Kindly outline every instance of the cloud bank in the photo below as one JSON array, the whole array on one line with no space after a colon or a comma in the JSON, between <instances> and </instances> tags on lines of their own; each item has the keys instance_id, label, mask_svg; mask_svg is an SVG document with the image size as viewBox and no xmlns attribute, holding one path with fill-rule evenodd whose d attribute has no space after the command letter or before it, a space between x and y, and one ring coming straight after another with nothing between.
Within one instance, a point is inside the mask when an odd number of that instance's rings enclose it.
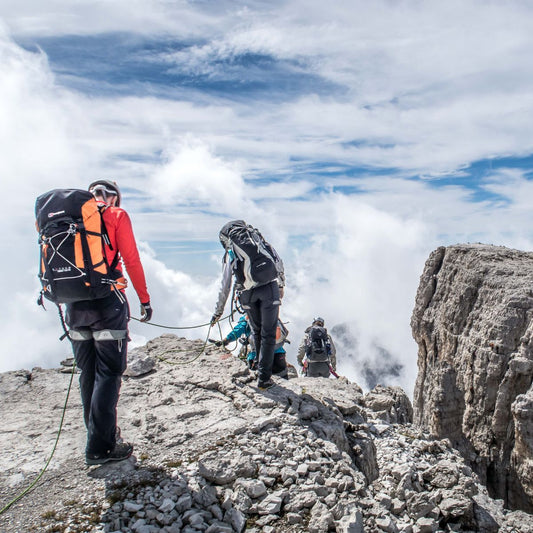
<instances>
[{"instance_id":1,"label":"cloud bank","mask_svg":"<svg viewBox=\"0 0 533 533\"><path fill-rule=\"evenodd\" d=\"M385 365L384 352L403 370L390 380L411 392L416 374L416 350L408 324L424 259L436 246L460 242L484 242L531 250L533 243L531 177L533 90L533 35L531 6L525 3L438 2L339 2L333 5L302 1L193 3L148 1L103 3L54 1L4 4L0 7L0 169L4 195L0 246L14 259L3 262L5 316L0 325L2 344L0 371L40 365L53 366L70 352L67 344L57 341L62 332L53 306L46 313L36 307L38 254L33 216L34 198L53 187L84 187L96 178L111 177L119 182L138 237L157 323L184 326L208 322L216 297L222 250L216 239L220 228L229 219L242 218L258 227L285 260L288 283L282 314L290 329L289 359L293 361L301 335L315 314L323 315L330 330L345 334L355 348L339 360L339 371L365 385L362 364ZM138 344L164 331L131 322L132 343ZM104 38L125 52L118 58L95 47ZM205 338L208 328L176 331L191 338ZM138 316L136 294L128 292L133 316Z\"/></svg>"}]
</instances>

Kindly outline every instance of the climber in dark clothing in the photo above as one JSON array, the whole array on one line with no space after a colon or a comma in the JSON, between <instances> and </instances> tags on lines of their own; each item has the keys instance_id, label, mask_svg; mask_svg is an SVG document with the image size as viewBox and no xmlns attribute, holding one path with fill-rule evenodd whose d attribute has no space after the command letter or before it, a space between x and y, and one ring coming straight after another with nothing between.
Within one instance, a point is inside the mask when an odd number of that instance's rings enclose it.
<instances>
[{"instance_id":1,"label":"climber in dark clothing","mask_svg":"<svg viewBox=\"0 0 533 533\"><path fill-rule=\"evenodd\" d=\"M297 357L298 364L302 367L302 373L308 377L329 377L331 374L337 377L336 370L336 349L332 339L325 328L323 318L318 317L313 320L313 324L305 330L305 335L299 347Z\"/></svg>"},{"instance_id":2,"label":"climber in dark clothing","mask_svg":"<svg viewBox=\"0 0 533 533\"><path fill-rule=\"evenodd\" d=\"M92 465L126 459L132 454L133 446L121 440L117 422L117 407L122 375L126 368L129 309L124 291L127 282L122 273L122 260L141 303L142 321L150 321L152 311L143 268L139 256L129 216L120 206L120 191L115 181L99 180L90 185L89 190L95 197L101 210L109 240L104 249L108 264L115 265L115 286L112 294L105 298L71 303L67 305L66 321L70 329L69 333L76 363L80 371L80 388L87 434L86 463Z\"/></svg>"},{"instance_id":3,"label":"climber in dark clothing","mask_svg":"<svg viewBox=\"0 0 533 533\"><path fill-rule=\"evenodd\" d=\"M258 388L267 389L275 385L271 379L276 339L276 330L285 281L283 263L272 246L264 240L259 231L239 219L225 224L219 234L220 241L224 248L223 270L222 283L214 315L210 321L213 326L223 314L225 305L231 291L233 274L235 278L235 286L241 306L248 316L254 335L258 357Z\"/></svg>"}]
</instances>

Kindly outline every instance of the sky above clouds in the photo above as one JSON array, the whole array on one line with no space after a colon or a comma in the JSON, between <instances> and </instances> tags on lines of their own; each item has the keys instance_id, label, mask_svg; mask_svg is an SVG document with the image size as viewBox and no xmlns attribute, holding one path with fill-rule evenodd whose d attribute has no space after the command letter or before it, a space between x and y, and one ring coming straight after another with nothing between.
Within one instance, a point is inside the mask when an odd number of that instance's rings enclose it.
<instances>
[{"instance_id":1,"label":"sky above clouds","mask_svg":"<svg viewBox=\"0 0 533 533\"><path fill-rule=\"evenodd\" d=\"M5 314L0 327L1 348L0 370L56 365L68 352L53 307L44 313L34 304L38 290L34 201L39 194L56 187L84 187L96 178L109 177L119 182L141 249L157 323L182 326L207 322L214 310L222 252L217 236L220 228L229 219L242 218L259 228L284 259L288 285L281 313L290 331L289 359L293 359L304 328L316 314L325 317L327 326L348 329L350 341L339 339L339 371L366 387L363 365L379 370L391 361L402 366L400 375L387 378L390 384L401 384L411 395L416 375L416 347L408 324L425 258L437 246L463 242L483 242L528 250L532 248L533 78L533 4L523 1L345 1L281 0L269 2L136 0L107 2L54 0L18 2L4 0L0 6L0 174L4 191L1 244L11 259L3 262ZM135 345L166 331L132 322L131 333ZM180 335L205 338L207 330L178 331ZM138 316L136 294L129 294L133 315Z\"/></svg>"}]
</instances>

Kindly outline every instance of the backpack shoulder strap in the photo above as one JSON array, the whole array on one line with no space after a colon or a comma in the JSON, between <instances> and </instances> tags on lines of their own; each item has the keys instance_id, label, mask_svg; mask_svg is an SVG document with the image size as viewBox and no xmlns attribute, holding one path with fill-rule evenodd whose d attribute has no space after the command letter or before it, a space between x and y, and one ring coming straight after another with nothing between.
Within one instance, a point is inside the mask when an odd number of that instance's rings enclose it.
<instances>
[{"instance_id":1,"label":"backpack shoulder strap","mask_svg":"<svg viewBox=\"0 0 533 533\"><path fill-rule=\"evenodd\" d=\"M108 206L99 206L99 210L101 219L101 231L104 247L107 245L112 252L114 250L110 240L109 235L104 219L103 215L107 207ZM119 261L119 254L117 250L111 263L107 266L111 275L118 265ZM104 260L107 264L107 258L104 252Z\"/></svg>"}]
</instances>

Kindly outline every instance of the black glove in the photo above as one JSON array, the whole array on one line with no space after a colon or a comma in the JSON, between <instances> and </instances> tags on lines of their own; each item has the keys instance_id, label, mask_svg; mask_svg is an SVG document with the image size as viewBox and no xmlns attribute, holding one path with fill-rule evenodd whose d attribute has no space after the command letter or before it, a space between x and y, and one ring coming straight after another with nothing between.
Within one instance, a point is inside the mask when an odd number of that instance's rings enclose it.
<instances>
[{"instance_id":1,"label":"black glove","mask_svg":"<svg viewBox=\"0 0 533 533\"><path fill-rule=\"evenodd\" d=\"M225 340L221 340L213 341L213 343L218 347L225 346L231 342L227 339L223 339Z\"/></svg>"},{"instance_id":2,"label":"black glove","mask_svg":"<svg viewBox=\"0 0 533 533\"><path fill-rule=\"evenodd\" d=\"M212 316L210 323L211 326L213 326L217 323L220 318L221 315L216 313Z\"/></svg>"},{"instance_id":3,"label":"black glove","mask_svg":"<svg viewBox=\"0 0 533 533\"><path fill-rule=\"evenodd\" d=\"M149 322L152 316L153 311L149 301L146 303L141 303L140 309L141 311L141 317L140 321L143 322Z\"/></svg>"}]
</instances>

